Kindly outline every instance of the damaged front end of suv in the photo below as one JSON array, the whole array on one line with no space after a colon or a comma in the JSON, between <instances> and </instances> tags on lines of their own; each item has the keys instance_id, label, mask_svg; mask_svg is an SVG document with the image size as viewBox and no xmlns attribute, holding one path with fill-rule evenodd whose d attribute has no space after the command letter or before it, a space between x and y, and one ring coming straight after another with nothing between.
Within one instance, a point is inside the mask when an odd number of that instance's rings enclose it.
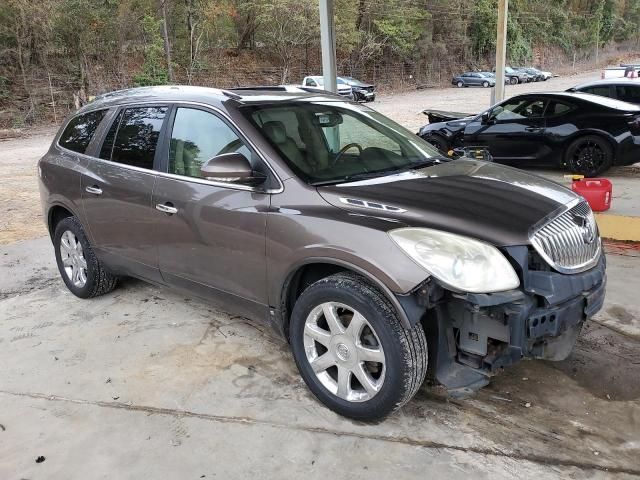
<instances>
[{"instance_id":1,"label":"damaged front end of suv","mask_svg":"<svg viewBox=\"0 0 640 480\"><path fill-rule=\"evenodd\" d=\"M422 319L429 340L430 364L434 377L454 395L464 395L487 385L491 377L501 372L503 368L524 359L564 360L571 352L585 320L595 314L603 306L606 282L605 257L600 251L599 238L592 242L595 254L586 271L576 268L576 273L560 273L557 269L567 271L581 261L568 254L568 242L579 242L578 235L594 235L592 228L595 224L583 212L588 208L585 204L578 204L560 217L564 220L583 219L592 226L585 229L579 220L569 241L564 233L545 241L539 250L531 246L506 247L502 250L519 278L519 288L491 293L464 293L453 291L434 278L430 279L410 296L400 298L405 308L422 309ZM555 269L543 258L553 254ZM556 221L547 224L547 230L554 230ZM553 242L566 244L552 247ZM552 249L549 253L544 247Z\"/></svg>"},{"instance_id":2,"label":"damaged front end of suv","mask_svg":"<svg viewBox=\"0 0 640 480\"><path fill-rule=\"evenodd\" d=\"M585 201L561 186L518 170L481 162L459 160L425 169L423 178L400 176L395 180L360 182L357 186L359 194L367 193L366 201L393 205L401 213L385 212L403 225L387 233L399 248L430 276L408 293L395 295L411 324L421 322L426 331L431 375L453 395L464 395L487 385L490 379L504 368L525 359L563 360L571 353L585 320L603 307L606 281L606 262L593 212ZM501 203L508 196L511 201Z\"/></svg>"},{"instance_id":3,"label":"damaged front end of suv","mask_svg":"<svg viewBox=\"0 0 640 480\"><path fill-rule=\"evenodd\" d=\"M481 269L500 270L500 262L506 260L511 267L500 273L503 279L513 273L518 277L508 290L496 283L493 293L478 293L457 291L433 276L408 297L399 297L406 307L424 311L422 319L429 343L430 363L434 377L454 395L469 393L488 384L490 377L497 374L505 367L524 359L564 360L571 352L585 320L595 314L603 306L606 281L606 264L593 215L585 202L576 201L567 207L565 212L532 228L531 245L504 247L500 249L503 256L488 261L494 265L477 266L477 277L487 276ZM469 268L463 260L458 268Z\"/></svg>"}]
</instances>

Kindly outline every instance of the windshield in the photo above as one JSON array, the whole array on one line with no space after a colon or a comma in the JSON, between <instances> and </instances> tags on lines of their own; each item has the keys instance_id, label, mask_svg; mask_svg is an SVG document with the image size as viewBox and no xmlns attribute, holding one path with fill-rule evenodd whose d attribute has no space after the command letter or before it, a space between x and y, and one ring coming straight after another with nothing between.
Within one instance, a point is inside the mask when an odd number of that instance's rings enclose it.
<instances>
[{"instance_id":1,"label":"windshield","mask_svg":"<svg viewBox=\"0 0 640 480\"><path fill-rule=\"evenodd\" d=\"M343 83L352 86L363 86L366 85L362 82L352 77L338 77L338 83Z\"/></svg>"},{"instance_id":2,"label":"windshield","mask_svg":"<svg viewBox=\"0 0 640 480\"><path fill-rule=\"evenodd\" d=\"M309 184L338 183L365 177L384 175L435 163L442 157L435 148L414 134L368 107L339 102L295 102L241 107L242 114L253 123L298 176Z\"/></svg>"}]
</instances>

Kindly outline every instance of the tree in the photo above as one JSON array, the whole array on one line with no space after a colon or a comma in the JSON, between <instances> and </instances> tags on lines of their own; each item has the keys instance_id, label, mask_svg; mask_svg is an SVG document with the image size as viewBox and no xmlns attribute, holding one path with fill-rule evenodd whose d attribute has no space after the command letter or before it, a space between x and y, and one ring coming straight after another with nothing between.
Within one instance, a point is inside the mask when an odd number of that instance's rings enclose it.
<instances>
[{"instance_id":1,"label":"tree","mask_svg":"<svg viewBox=\"0 0 640 480\"><path fill-rule=\"evenodd\" d=\"M297 47L301 46L310 39L318 36L319 13L315 1L311 0L298 1L294 0L268 0L264 3L257 6L257 22L259 26L259 34L255 36L269 50L273 51L278 59L281 72L281 83L286 83L289 78L291 64Z\"/></svg>"},{"instance_id":2,"label":"tree","mask_svg":"<svg viewBox=\"0 0 640 480\"><path fill-rule=\"evenodd\" d=\"M162 21L156 19L150 15L145 15L143 22L143 28L145 39L144 64L143 62L142 72L134 76L134 84L137 86L145 86L165 84L168 82L167 68L164 62L164 44L162 36L159 32Z\"/></svg>"}]
</instances>

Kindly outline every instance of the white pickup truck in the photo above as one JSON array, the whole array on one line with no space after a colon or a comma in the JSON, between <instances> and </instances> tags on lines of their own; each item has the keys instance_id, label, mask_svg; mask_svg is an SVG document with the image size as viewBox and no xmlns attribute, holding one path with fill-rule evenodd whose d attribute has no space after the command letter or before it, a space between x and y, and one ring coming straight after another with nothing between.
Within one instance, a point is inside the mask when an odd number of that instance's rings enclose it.
<instances>
[{"instance_id":1,"label":"white pickup truck","mask_svg":"<svg viewBox=\"0 0 640 480\"><path fill-rule=\"evenodd\" d=\"M625 77L630 78L639 78L640 64L622 64L616 67L611 67L605 68L602 72L601 77L602 79L621 78Z\"/></svg>"},{"instance_id":2,"label":"white pickup truck","mask_svg":"<svg viewBox=\"0 0 640 480\"><path fill-rule=\"evenodd\" d=\"M309 87L321 89L324 89L324 80L322 76L308 76L303 79L302 86L305 87ZM337 92L339 95L347 97L353 99L353 94L351 86L343 83L337 83Z\"/></svg>"}]
</instances>

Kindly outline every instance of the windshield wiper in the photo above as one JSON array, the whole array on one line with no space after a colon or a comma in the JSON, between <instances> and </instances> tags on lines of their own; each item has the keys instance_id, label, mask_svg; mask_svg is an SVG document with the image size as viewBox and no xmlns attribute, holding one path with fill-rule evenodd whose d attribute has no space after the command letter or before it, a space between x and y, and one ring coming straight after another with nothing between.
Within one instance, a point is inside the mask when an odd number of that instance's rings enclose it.
<instances>
[{"instance_id":1,"label":"windshield wiper","mask_svg":"<svg viewBox=\"0 0 640 480\"><path fill-rule=\"evenodd\" d=\"M321 181L311 183L312 186L323 186L349 182L385 176L392 173L394 174L416 169L446 161L452 160L443 156L435 156L423 160L402 166L395 166L370 172L363 172L346 176L341 178Z\"/></svg>"}]
</instances>

